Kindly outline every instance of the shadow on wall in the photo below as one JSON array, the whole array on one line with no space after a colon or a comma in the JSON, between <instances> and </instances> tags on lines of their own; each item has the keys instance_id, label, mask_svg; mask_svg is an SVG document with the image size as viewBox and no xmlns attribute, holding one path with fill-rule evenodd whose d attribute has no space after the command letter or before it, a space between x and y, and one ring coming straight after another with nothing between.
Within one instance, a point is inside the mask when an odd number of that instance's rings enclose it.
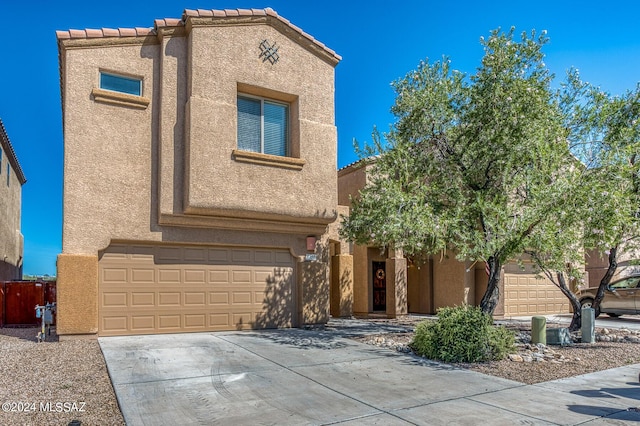
<instances>
[{"instance_id":1,"label":"shadow on wall","mask_svg":"<svg viewBox=\"0 0 640 426\"><path fill-rule=\"evenodd\" d=\"M329 318L329 299L330 295L329 272L326 249L318 249L318 261L306 261L297 264L297 275L294 279L294 268L275 268L274 273L267 278L265 291L262 306L262 311L256 314L255 321L252 328L256 329L297 327L302 325L325 324Z\"/></svg>"},{"instance_id":2,"label":"shadow on wall","mask_svg":"<svg viewBox=\"0 0 640 426\"><path fill-rule=\"evenodd\" d=\"M252 328L257 329L290 327L295 326L294 316L296 311L295 306L294 288L295 282L292 268L274 268L274 272L266 278L266 287L261 312L256 314L255 321ZM242 330L244 325L241 322L235 325L238 330Z\"/></svg>"}]
</instances>

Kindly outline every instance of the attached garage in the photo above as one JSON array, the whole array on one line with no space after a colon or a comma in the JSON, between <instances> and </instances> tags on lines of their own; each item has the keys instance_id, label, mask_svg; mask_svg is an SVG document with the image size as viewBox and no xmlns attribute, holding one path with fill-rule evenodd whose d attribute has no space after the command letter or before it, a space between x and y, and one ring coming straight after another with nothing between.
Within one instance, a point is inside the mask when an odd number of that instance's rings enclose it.
<instances>
[{"instance_id":1,"label":"attached garage","mask_svg":"<svg viewBox=\"0 0 640 426\"><path fill-rule=\"evenodd\" d=\"M505 316L549 315L569 312L569 301L555 285L546 279L539 278L532 274L514 274L506 273L504 276L504 294Z\"/></svg>"},{"instance_id":2,"label":"attached garage","mask_svg":"<svg viewBox=\"0 0 640 426\"><path fill-rule=\"evenodd\" d=\"M110 245L100 254L98 263L99 283L99 336L233 330L297 326L295 276L295 261L288 250L255 248L151 245Z\"/></svg>"}]
</instances>

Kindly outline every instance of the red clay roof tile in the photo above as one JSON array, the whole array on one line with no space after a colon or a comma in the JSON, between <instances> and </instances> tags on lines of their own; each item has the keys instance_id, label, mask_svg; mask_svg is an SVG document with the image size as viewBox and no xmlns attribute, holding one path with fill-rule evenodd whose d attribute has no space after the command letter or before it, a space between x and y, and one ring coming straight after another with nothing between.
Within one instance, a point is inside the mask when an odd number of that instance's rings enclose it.
<instances>
[{"instance_id":1,"label":"red clay roof tile","mask_svg":"<svg viewBox=\"0 0 640 426\"><path fill-rule=\"evenodd\" d=\"M136 30L133 28L119 28L121 38L122 37L129 37L136 36Z\"/></svg>"},{"instance_id":2,"label":"red clay roof tile","mask_svg":"<svg viewBox=\"0 0 640 426\"><path fill-rule=\"evenodd\" d=\"M102 32L104 37L118 37L120 34L118 29L108 28L102 28Z\"/></svg>"},{"instance_id":3,"label":"red clay roof tile","mask_svg":"<svg viewBox=\"0 0 640 426\"><path fill-rule=\"evenodd\" d=\"M88 38L92 38L103 37L103 31L100 29L86 29L85 31L87 39Z\"/></svg>"},{"instance_id":4,"label":"red clay roof tile","mask_svg":"<svg viewBox=\"0 0 640 426\"><path fill-rule=\"evenodd\" d=\"M209 17L213 16L213 11L211 10L198 9L197 11L199 16L202 17Z\"/></svg>"}]
</instances>

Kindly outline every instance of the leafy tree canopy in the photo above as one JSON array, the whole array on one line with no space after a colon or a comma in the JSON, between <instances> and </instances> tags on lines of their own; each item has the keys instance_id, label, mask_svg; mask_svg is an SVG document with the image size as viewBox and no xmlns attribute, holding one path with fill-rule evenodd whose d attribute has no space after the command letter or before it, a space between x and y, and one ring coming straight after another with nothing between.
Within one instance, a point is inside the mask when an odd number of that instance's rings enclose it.
<instances>
[{"instance_id":1,"label":"leafy tree canopy","mask_svg":"<svg viewBox=\"0 0 640 426\"><path fill-rule=\"evenodd\" d=\"M451 249L459 259L487 262L490 268L489 285L481 304L484 312L492 312L497 303L499 272L504 263L521 255L530 244L535 232L562 213L581 168L569 149L566 111L563 107L560 94L551 88L553 77L543 61L543 47L548 41L546 34L522 33L518 39L513 28L509 32L492 31L487 39L480 39L485 54L475 74L469 75L453 70L448 59L434 62L424 61L413 71L393 83L397 96L392 111L397 121L383 137L375 130L372 144L360 151L363 162L372 161L369 183L353 201L351 215L344 220L342 235L356 243L401 248L409 257L419 257Z\"/></svg>"}]
</instances>

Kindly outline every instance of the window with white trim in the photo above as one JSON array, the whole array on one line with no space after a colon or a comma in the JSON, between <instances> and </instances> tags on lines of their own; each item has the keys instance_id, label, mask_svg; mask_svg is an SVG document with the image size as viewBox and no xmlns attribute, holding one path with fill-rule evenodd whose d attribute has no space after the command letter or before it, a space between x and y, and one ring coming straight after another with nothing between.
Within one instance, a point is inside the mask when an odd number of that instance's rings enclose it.
<instances>
[{"instance_id":1,"label":"window with white trim","mask_svg":"<svg viewBox=\"0 0 640 426\"><path fill-rule=\"evenodd\" d=\"M104 72L100 72L100 89L123 93L138 96L142 96L142 79L130 77Z\"/></svg>"},{"instance_id":2,"label":"window with white trim","mask_svg":"<svg viewBox=\"0 0 640 426\"><path fill-rule=\"evenodd\" d=\"M245 95L239 95L237 99L238 122L237 133L238 150L254 152L278 156L290 156L289 137L289 104L263 98Z\"/></svg>"}]
</instances>

